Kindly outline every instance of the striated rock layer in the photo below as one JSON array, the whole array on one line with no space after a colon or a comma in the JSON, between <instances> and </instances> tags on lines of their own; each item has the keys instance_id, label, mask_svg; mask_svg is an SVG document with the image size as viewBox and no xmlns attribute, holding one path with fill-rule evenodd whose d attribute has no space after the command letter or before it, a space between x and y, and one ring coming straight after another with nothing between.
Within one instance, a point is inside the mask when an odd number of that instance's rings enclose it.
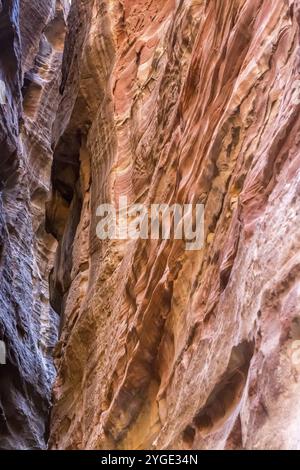
<instances>
[{"instance_id":1,"label":"striated rock layer","mask_svg":"<svg viewBox=\"0 0 300 470\"><path fill-rule=\"evenodd\" d=\"M57 243L53 236L45 232L45 204L49 191L52 159L51 138L52 126L59 101L59 86L61 79L61 67L67 14L69 2L48 0L1 0L0 5L0 77L1 83L0 128L0 339L6 346L6 365L0 365L0 449L37 449L45 447L52 384L55 374L52 357L52 350L56 342L59 317L49 306L49 270L52 265Z\"/></svg>"},{"instance_id":2,"label":"striated rock layer","mask_svg":"<svg viewBox=\"0 0 300 470\"><path fill-rule=\"evenodd\" d=\"M300 0L0 0L0 338L7 350L6 365L0 364L0 449L44 449L50 433L49 449L300 449L300 355L300 149ZM205 244L202 250L187 252L185 240L99 240L96 234L98 205L117 202L124 195L130 203L205 204ZM50 427L48 422L54 375L53 350L57 368Z\"/></svg>"},{"instance_id":3,"label":"striated rock layer","mask_svg":"<svg viewBox=\"0 0 300 470\"><path fill-rule=\"evenodd\" d=\"M61 449L132 449L151 448L198 449L300 449L300 367L294 352L300 338L299 284L300 274L300 154L299 150L300 128L299 46L300 0L244 0L72 0L60 88L62 96L53 129L52 197L47 204L47 228L59 242L50 281L51 306L62 315L61 337L55 352L58 374L54 392L56 402L52 413L50 447ZM148 240L100 242L96 235L96 208L102 202L115 202L125 194L131 202L184 203L205 203L205 245L202 251L187 252L184 241Z\"/></svg>"}]
</instances>

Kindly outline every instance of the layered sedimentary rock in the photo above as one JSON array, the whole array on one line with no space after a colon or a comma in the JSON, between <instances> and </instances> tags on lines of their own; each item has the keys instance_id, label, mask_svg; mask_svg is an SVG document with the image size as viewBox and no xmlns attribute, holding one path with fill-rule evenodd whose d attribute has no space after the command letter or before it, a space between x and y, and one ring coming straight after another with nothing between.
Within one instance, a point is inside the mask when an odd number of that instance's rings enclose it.
<instances>
[{"instance_id":1,"label":"layered sedimentary rock","mask_svg":"<svg viewBox=\"0 0 300 470\"><path fill-rule=\"evenodd\" d=\"M239 0L0 0L0 337L7 349L6 365L0 365L0 449L44 449L50 433L49 449L300 449L299 425L300 359L299 265L300 231L300 121L300 0ZM201 250L187 251L185 240L100 240L97 236L97 207L104 202L116 205L123 195L132 204L205 204L205 244ZM58 373L53 392L54 407L48 422L54 376L53 353Z\"/></svg>"},{"instance_id":2,"label":"layered sedimentary rock","mask_svg":"<svg viewBox=\"0 0 300 470\"><path fill-rule=\"evenodd\" d=\"M59 99L59 86L61 79L61 63L69 2L46 0L1 0L0 5L0 71L1 89L0 120L0 252L0 339L6 346L6 365L0 365L0 449L36 449L45 447L48 432L47 427L54 370L52 358L52 350L56 342L59 319L57 314L49 305L49 271L52 266L57 243L54 237L45 231L45 205L50 186L52 158L51 137L53 124Z\"/></svg>"},{"instance_id":3,"label":"layered sedimentary rock","mask_svg":"<svg viewBox=\"0 0 300 470\"><path fill-rule=\"evenodd\" d=\"M47 228L59 242L50 278L51 304L62 317L61 336L55 352L58 374L54 391L55 405L52 413L50 447L61 449L146 448L215 449L300 448L299 427L300 371L295 349L300 338L299 285L300 203L299 40L300 2L264 0L155 0L141 1L73 0L69 19L60 90L62 97L53 129L54 156L52 174L52 195L47 205ZM205 248L195 252L186 251L184 240L99 240L96 235L98 204L118 201L120 196L128 196L130 203L205 203Z\"/></svg>"}]
</instances>

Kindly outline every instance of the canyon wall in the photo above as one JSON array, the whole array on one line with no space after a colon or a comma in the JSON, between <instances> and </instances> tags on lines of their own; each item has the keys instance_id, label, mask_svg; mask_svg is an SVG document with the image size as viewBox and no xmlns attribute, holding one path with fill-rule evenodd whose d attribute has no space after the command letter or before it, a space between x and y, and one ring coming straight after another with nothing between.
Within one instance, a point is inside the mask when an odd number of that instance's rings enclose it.
<instances>
[{"instance_id":1,"label":"canyon wall","mask_svg":"<svg viewBox=\"0 0 300 470\"><path fill-rule=\"evenodd\" d=\"M300 337L300 148L300 0L0 0L0 178L0 339L7 347L6 365L0 365L0 449L40 449L58 449L299 449ZM103 203L118 204L119 196L126 196L130 203L205 204L205 243L202 250L187 251L185 240L100 240L97 236L97 207Z\"/></svg>"},{"instance_id":2,"label":"canyon wall","mask_svg":"<svg viewBox=\"0 0 300 470\"><path fill-rule=\"evenodd\" d=\"M296 349L300 336L299 288L300 200L299 42L300 0L131 0L73 0L62 68L61 100L53 129L55 148L52 173L52 195L47 205L47 228L59 242L50 279L51 303L62 319L60 340L54 352L58 374L54 390L55 403L51 419L50 449L162 449L269 449L300 448L299 425L300 368ZM205 247L195 252L186 251L184 240L100 240L96 236L98 204L111 202L116 204L120 196L127 196L131 203L205 203Z\"/></svg>"},{"instance_id":3,"label":"canyon wall","mask_svg":"<svg viewBox=\"0 0 300 470\"><path fill-rule=\"evenodd\" d=\"M48 433L47 426L50 407L51 389L55 373L52 357L52 350L57 340L59 317L49 305L49 271L52 266L57 240L45 231L45 206L50 188L52 157L51 141L52 127L60 97L59 90L66 21L69 2L45 0L1 0L0 5L0 68L1 92L0 119L0 333L0 339L6 345L6 365L0 365L0 449L36 449L45 448Z\"/></svg>"}]
</instances>

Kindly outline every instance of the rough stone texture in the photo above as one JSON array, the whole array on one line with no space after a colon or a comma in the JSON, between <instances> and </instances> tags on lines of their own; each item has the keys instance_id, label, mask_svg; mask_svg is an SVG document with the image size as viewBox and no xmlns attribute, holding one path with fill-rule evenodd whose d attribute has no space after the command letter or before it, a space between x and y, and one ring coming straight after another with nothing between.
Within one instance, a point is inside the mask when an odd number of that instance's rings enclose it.
<instances>
[{"instance_id":1,"label":"rough stone texture","mask_svg":"<svg viewBox=\"0 0 300 470\"><path fill-rule=\"evenodd\" d=\"M54 351L58 374L54 389L54 406L50 422L50 449L164 449L300 449L300 370L298 345L300 340L300 173L300 47L300 0L73 0L69 16L70 0L0 0L0 83L7 100L0 107L0 337L7 345L7 364L0 367L0 449L45 448L54 369L51 361L60 316L60 339ZM205 245L202 251L187 252L184 241L151 240L100 242L96 235L98 204L116 201L125 194L131 202L158 203L205 203Z\"/></svg>"},{"instance_id":2,"label":"rough stone texture","mask_svg":"<svg viewBox=\"0 0 300 470\"><path fill-rule=\"evenodd\" d=\"M5 342L7 350L7 364L0 366L0 449L35 449L44 448L47 435L47 425L54 372L52 350L57 340L58 316L49 306L49 287L48 278L57 243L53 236L45 232L45 202L49 192L52 156L51 141L51 130L59 100L59 84L61 80L61 67L68 2L48 0L1 0L0 5L0 78L5 87L5 101L0 106L0 286L0 339Z\"/></svg>"},{"instance_id":3,"label":"rough stone texture","mask_svg":"<svg viewBox=\"0 0 300 470\"><path fill-rule=\"evenodd\" d=\"M55 404L52 416L50 447L59 449L148 448L212 449L300 449L300 369L293 357L293 342L300 339L299 285L300 271L300 249L299 56L300 0L146 0L73 0L65 52L61 88L62 97L52 136L55 148L52 176L53 192L47 207L47 226L59 242L55 263L50 280L52 306L63 315L62 332L56 354L58 377L55 387ZM102 202L117 201L120 195L127 195L131 201L168 203L205 202L205 248L198 252L186 252L183 241L111 241L100 243L96 236L96 207Z\"/></svg>"}]
</instances>

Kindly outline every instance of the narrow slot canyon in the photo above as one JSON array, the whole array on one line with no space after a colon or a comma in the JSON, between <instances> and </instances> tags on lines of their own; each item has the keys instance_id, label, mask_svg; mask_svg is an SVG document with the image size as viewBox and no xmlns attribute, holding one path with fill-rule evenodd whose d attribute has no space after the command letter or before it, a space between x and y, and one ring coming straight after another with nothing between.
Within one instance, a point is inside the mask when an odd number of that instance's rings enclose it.
<instances>
[{"instance_id":1,"label":"narrow slot canyon","mask_svg":"<svg viewBox=\"0 0 300 470\"><path fill-rule=\"evenodd\" d=\"M300 450L300 0L0 0L0 450L220 450ZM165 227L154 237L154 223L131 213L125 226L122 201L132 208L165 206L158 222L178 222L177 231ZM113 207L121 228L100 237L101 217ZM200 213L186 212L190 206L203 207L200 237Z\"/></svg>"}]
</instances>

